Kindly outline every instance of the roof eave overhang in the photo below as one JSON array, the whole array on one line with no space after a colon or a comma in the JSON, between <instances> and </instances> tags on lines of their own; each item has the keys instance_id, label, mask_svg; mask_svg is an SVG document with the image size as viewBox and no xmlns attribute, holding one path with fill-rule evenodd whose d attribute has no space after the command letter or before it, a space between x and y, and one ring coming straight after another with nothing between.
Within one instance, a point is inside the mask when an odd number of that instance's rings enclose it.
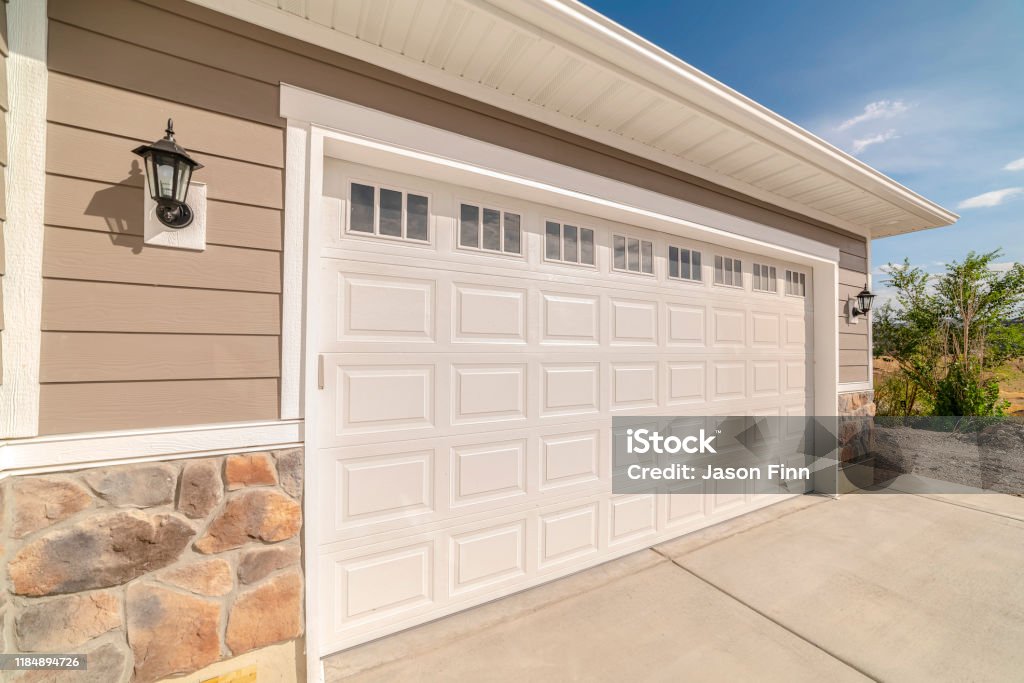
<instances>
[{"instance_id":1,"label":"roof eave overhang","mask_svg":"<svg viewBox=\"0 0 1024 683\"><path fill-rule=\"evenodd\" d=\"M836 188L840 199L852 192L865 212L886 220L854 220L786 196L630 136L595 125L563 111L465 77L423 59L418 60L358 37L359 30L344 31L334 13L332 0L308 0L304 3L290 3L291 9L280 9L255 0L190 0L198 4L294 38L323 47L631 153L762 201L868 238L883 237L952 224L959 216L919 195L862 162L574 0L435 0L465 7L468 12L480 12L566 54L665 101L729 129L734 138L748 139L760 149L769 149L821 174L821 181ZM416 7L416 3L392 3L388 11L395 12L394 6ZM406 17L410 32L418 29L415 22ZM814 189L800 194L816 197ZM872 198L877 198L877 207L871 206Z\"/></svg>"}]
</instances>

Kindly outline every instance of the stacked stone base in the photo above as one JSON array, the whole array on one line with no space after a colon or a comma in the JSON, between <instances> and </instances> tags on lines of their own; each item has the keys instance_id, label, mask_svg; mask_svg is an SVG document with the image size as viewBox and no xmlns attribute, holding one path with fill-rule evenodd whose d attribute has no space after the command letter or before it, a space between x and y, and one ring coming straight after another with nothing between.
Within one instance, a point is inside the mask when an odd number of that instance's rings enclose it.
<instances>
[{"instance_id":1,"label":"stacked stone base","mask_svg":"<svg viewBox=\"0 0 1024 683\"><path fill-rule=\"evenodd\" d=\"M24 653L87 653L88 671L7 673L6 680L123 683L146 683L201 669L221 660L301 637L303 630L303 580L300 544L303 452L297 449L167 462L143 463L65 473L13 477L0 483L5 580L0 604L2 651Z\"/></svg>"}]
</instances>

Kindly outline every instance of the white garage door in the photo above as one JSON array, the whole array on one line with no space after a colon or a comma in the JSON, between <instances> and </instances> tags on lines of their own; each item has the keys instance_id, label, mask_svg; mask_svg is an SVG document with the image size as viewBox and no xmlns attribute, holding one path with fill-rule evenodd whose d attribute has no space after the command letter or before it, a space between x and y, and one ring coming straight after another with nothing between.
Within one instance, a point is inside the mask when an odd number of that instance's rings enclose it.
<instances>
[{"instance_id":1,"label":"white garage door","mask_svg":"<svg viewBox=\"0 0 1024 683\"><path fill-rule=\"evenodd\" d=\"M613 415L810 415L810 272L792 264L539 205L329 160L326 169L319 290L311 293L311 314L320 313L322 385L313 464L320 486L316 560L319 564L320 650L325 654L582 569L775 501L779 496L716 492L710 483L702 495L612 495L611 419Z\"/></svg>"}]
</instances>

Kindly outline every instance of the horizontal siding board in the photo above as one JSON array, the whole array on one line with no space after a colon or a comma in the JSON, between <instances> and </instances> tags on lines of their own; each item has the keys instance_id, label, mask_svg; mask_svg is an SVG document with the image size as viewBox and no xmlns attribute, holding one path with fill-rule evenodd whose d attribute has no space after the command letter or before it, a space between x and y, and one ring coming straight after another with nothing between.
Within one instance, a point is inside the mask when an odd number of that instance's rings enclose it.
<instances>
[{"instance_id":1,"label":"horizontal siding board","mask_svg":"<svg viewBox=\"0 0 1024 683\"><path fill-rule=\"evenodd\" d=\"M58 331L138 332L278 335L280 322L280 295L273 294L210 290L44 279L43 292L42 330Z\"/></svg>"},{"instance_id":2,"label":"horizontal siding board","mask_svg":"<svg viewBox=\"0 0 1024 683\"><path fill-rule=\"evenodd\" d=\"M45 384L40 387L40 405L39 428L41 434L102 431L151 427L274 419L278 413L278 379L212 379L191 381L79 383L75 384Z\"/></svg>"},{"instance_id":3,"label":"horizontal siding board","mask_svg":"<svg viewBox=\"0 0 1024 683\"><path fill-rule=\"evenodd\" d=\"M233 117L61 74L55 72L48 81L47 120L54 122L140 140L151 140L162 137L167 118L173 118L179 142L191 152L204 153L276 167L283 167L284 139L283 131L278 127L243 120Z\"/></svg>"},{"instance_id":4,"label":"horizontal siding board","mask_svg":"<svg viewBox=\"0 0 1024 683\"><path fill-rule=\"evenodd\" d=\"M47 188L44 221L49 225L140 237L144 234L143 213L144 189L140 186L118 185L50 174L47 178ZM282 215L280 210L208 199L207 204L207 244L244 247L280 251L282 247Z\"/></svg>"},{"instance_id":5,"label":"horizontal siding board","mask_svg":"<svg viewBox=\"0 0 1024 683\"><path fill-rule=\"evenodd\" d=\"M43 277L126 283L277 293L281 290L281 266L278 252L223 246L209 246L202 252L147 246L140 237L46 226L44 236Z\"/></svg>"},{"instance_id":6,"label":"horizontal siding board","mask_svg":"<svg viewBox=\"0 0 1024 683\"><path fill-rule=\"evenodd\" d=\"M864 365L868 363L868 354L866 349L856 350L845 349L840 349L839 354L839 366L846 366Z\"/></svg>"},{"instance_id":7,"label":"horizontal siding board","mask_svg":"<svg viewBox=\"0 0 1024 683\"><path fill-rule=\"evenodd\" d=\"M270 125L285 125L279 114L278 86L255 80L116 40L58 22L50 21L48 65L51 70L112 85L121 88ZM163 31L158 23L146 27L142 34L148 38ZM105 12L98 13L106 20L111 17Z\"/></svg>"},{"instance_id":8,"label":"horizontal siding board","mask_svg":"<svg viewBox=\"0 0 1024 683\"><path fill-rule=\"evenodd\" d=\"M279 377L279 337L273 336L202 335L48 332L43 332L41 348L41 382L50 383L247 378L266 378Z\"/></svg>"},{"instance_id":9,"label":"horizontal siding board","mask_svg":"<svg viewBox=\"0 0 1024 683\"><path fill-rule=\"evenodd\" d=\"M149 140L134 140L53 123L47 125L46 172L102 182L142 186L144 179L140 158L131 152L134 147ZM210 198L280 209L283 205L283 171L279 169L218 157L196 154L195 159L206 166L194 173L193 180L208 183L208 194Z\"/></svg>"},{"instance_id":10,"label":"horizontal siding board","mask_svg":"<svg viewBox=\"0 0 1024 683\"><path fill-rule=\"evenodd\" d=\"M867 336L869 332L870 322L863 317L859 317L857 322L851 324L845 314L845 311L840 311L839 320L839 329L840 333L859 335Z\"/></svg>"},{"instance_id":11,"label":"horizontal siding board","mask_svg":"<svg viewBox=\"0 0 1024 683\"><path fill-rule=\"evenodd\" d=\"M839 382L842 383L867 381L869 379L868 374L868 365L857 365L855 366L840 366L839 371Z\"/></svg>"},{"instance_id":12,"label":"horizontal siding board","mask_svg":"<svg viewBox=\"0 0 1024 683\"><path fill-rule=\"evenodd\" d=\"M840 351L847 350L862 350L866 351L868 348L868 335L860 333L839 333L839 347Z\"/></svg>"},{"instance_id":13,"label":"horizontal siding board","mask_svg":"<svg viewBox=\"0 0 1024 683\"><path fill-rule=\"evenodd\" d=\"M867 261L866 257L853 255L840 250L839 259L839 267L862 274L867 272Z\"/></svg>"},{"instance_id":14,"label":"horizontal siding board","mask_svg":"<svg viewBox=\"0 0 1024 683\"><path fill-rule=\"evenodd\" d=\"M847 285L858 288L858 290L864 286L865 282L865 272L852 270L848 268L840 267L838 273L838 280L841 285Z\"/></svg>"}]
</instances>

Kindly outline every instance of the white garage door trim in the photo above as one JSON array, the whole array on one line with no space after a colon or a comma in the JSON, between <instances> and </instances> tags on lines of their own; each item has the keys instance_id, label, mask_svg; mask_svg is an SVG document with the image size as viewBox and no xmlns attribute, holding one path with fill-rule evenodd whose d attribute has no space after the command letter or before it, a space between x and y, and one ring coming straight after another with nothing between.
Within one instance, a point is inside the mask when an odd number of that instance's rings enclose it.
<instances>
[{"instance_id":1,"label":"white garage door trim","mask_svg":"<svg viewBox=\"0 0 1024 683\"><path fill-rule=\"evenodd\" d=\"M286 206L286 252L305 254L305 274L295 258L285 264L286 294L283 301L286 344L295 347L297 338L319 340L319 316L306 314L306 306L296 294L304 277L306 292L316 291L320 248L317 227L322 219L320 201L310 201L323 193L324 155L397 172L413 174L489 192L511 196L684 237L690 237L802 264L812 270L814 316L813 334L814 358L813 379L814 411L821 416L834 413L838 371L838 316L826 313L834 310L838 287L838 250L820 243L639 188L303 90L282 85L282 115L289 119ZM320 604L316 561L307 561L307 634L310 671L319 671L317 660L331 645L318 643L318 623L328 606ZM305 343L305 417L312 427L306 430L306 453L317 453L317 345ZM324 475L316 470L313 456L307 469L305 541L311 556L317 545L318 479Z\"/></svg>"}]
</instances>

